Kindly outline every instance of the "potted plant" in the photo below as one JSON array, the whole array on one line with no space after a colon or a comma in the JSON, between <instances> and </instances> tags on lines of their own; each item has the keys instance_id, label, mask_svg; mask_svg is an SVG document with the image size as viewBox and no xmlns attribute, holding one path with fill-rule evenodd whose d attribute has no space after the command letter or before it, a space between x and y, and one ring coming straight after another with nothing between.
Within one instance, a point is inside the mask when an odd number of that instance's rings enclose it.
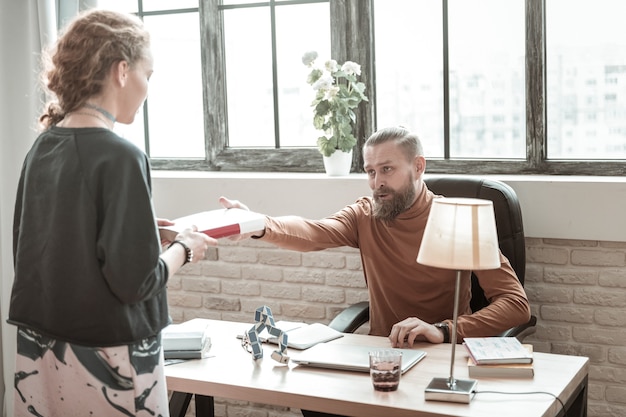
<instances>
[{"instance_id":1,"label":"potted plant","mask_svg":"<svg viewBox=\"0 0 626 417\"><path fill-rule=\"evenodd\" d=\"M361 73L360 65L351 61L347 61L341 66L333 59L326 60L323 67L314 64L319 55L314 51L303 54L302 62L311 69L306 82L311 85L315 93L315 97L311 105L314 113L313 124L316 129L321 130L324 134L317 139L318 150L325 157L325 167L329 158L338 151L347 155L340 155L348 161L348 173L351 162L352 150L357 141L352 132L353 125L356 121L356 116L354 111L362 101L369 101L364 93L365 89L365 84L356 80Z\"/></svg>"}]
</instances>

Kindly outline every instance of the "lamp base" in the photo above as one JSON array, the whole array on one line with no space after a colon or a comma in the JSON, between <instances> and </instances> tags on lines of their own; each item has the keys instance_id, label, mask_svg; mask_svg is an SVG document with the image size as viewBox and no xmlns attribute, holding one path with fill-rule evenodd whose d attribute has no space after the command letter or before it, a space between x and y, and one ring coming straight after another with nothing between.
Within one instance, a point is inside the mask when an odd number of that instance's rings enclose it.
<instances>
[{"instance_id":1,"label":"lamp base","mask_svg":"<svg viewBox=\"0 0 626 417\"><path fill-rule=\"evenodd\" d=\"M477 384L477 380L468 380L454 379L454 385L450 386L450 378L433 378L425 390L425 400L452 402L469 404L474 395Z\"/></svg>"}]
</instances>

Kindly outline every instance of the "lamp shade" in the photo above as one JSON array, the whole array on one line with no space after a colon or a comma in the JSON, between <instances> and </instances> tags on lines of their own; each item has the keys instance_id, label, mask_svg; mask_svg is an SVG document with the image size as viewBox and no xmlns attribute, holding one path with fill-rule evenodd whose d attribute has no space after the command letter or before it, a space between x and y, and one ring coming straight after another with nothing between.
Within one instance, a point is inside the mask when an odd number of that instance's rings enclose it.
<instances>
[{"instance_id":1,"label":"lamp shade","mask_svg":"<svg viewBox=\"0 0 626 417\"><path fill-rule=\"evenodd\" d=\"M500 267L499 247L492 200L465 198L435 198L432 204L417 259L418 263L430 266L448 269L463 270L470 270L493 269Z\"/></svg>"}]
</instances>

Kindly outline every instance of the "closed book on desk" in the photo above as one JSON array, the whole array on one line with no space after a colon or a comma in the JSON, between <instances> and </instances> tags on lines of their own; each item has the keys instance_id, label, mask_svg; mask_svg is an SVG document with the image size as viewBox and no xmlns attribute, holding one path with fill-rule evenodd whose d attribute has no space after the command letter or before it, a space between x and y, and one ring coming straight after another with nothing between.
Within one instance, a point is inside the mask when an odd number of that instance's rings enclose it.
<instances>
[{"instance_id":1,"label":"closed book on desk","mask_svg":"<svg viewBox=\"0 0 626 417\"><path fill-rule=\"evenodd\" d=\"M197 318L178 324L171 324L162 330L162 347L164 352L173 351L201 351L211 345L208 330L208 322L203 319Z\"/></svg>"},{"instance_id":2,"label":"closed book on desk","mask_svg":"<svg viewBox=\"0 0 626 417\"><path fill-rule=\"evenodd\" d=\"M261 232L265 227L265 216L261 214L246 210L237 208L232 208L228 209L219 209L201 212L182 217L172 220L175 224L172 226L161 226L159 229L172 232L171 240L173 240L174 236L183 230L192 226L196 226L200 232L204 233L216 239L233 235Z\"/></svg>"},{"instance_id":3,"label":"closed book on desk","mask_svg":"<svg viewBox=\"0 0 626 417\"><path fill-rule=\"evenodd\" d=\"M517 338L513 337L477 337L475 338L464 338L464 345L471 357L477 365L496 364L505 364L516 363L520 364L533 362L533 354L527 350Z\"/></svg>"},{"instance_id":4,"label":"closed book on desk","mask_svg":"<svg viewBox=\"0 0 626 417\"><path fill-rule=\"evenodd\" d=\"M208 336L205 340L205 344L201 349L197 350L164 350L164 359L201 359L206 358L210 356L209 354L211 346L211 341Z\"/></svg>"},{"instance_id":5,"label":"closed book on desk","mask_svg":"<svg viewBox=\"0 0 626 417\"><path fill-rule=\"evenodd\" d=\"M470 356L468 359L468 370L470 378L493 377L494 378L533 378L534 374L534 367L533 363L515 364L477 365ZM533 349L532 345L525 344L523 345L532 355Z\"/></svg>"}]
</instances>

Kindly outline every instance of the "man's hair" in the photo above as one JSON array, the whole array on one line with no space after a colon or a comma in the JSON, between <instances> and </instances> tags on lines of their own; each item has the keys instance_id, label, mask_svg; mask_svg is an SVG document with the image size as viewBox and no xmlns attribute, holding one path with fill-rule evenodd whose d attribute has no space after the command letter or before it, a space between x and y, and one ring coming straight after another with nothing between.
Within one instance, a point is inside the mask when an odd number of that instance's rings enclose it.
<instances>
[{"instance_id":1,"label":"man's hair","mask_svg":"<svg viewBox=\"0 0 626 417\"><path fill-rule=\"evenodd\" d=\"M418 136L402 126L396 127L388 127L380 129L372 134L365 143L363 147L364 149L370 146L375 146L390 141L395 141L397 145L403 149L405 155L410 162L415 156L423 156L424 154L421 142Z\"/></svg>"}]
</instances>

